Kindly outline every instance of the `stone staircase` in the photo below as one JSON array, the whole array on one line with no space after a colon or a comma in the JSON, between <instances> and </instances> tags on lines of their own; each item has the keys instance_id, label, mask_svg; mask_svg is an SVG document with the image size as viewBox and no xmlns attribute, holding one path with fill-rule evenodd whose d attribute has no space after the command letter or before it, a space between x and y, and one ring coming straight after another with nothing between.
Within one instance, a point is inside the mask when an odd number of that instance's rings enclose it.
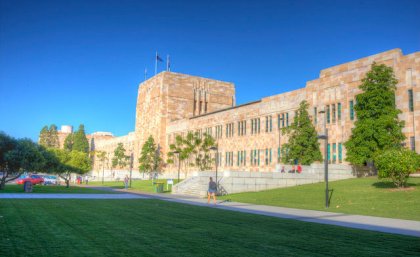
<instances>
[{"instance_id":1,"label":"stone staircase","mask_svg":"<svg viewBox=\"0 0 420 257\"><path fill-rule=\"evenodd\" d=\"M185 195L196 196L200 196L204 197L206 194L207 184L202 182L202 178L198 176L194 176L189 178L188 178L178 184L174 185L172 191L173 194Z\"/></svg>"}]
</instances>

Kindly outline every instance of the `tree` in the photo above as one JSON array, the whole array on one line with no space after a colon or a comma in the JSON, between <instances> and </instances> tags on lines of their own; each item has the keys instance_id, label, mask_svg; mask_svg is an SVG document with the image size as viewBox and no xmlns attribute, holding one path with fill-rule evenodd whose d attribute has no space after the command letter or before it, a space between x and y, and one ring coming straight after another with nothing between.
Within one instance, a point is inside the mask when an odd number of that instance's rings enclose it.
<instances>
[{"instance_id":1,"label":"tree","mask_svg":"<svg viewBox=\"0 0 420 257\"><path fill-rule=\"evenodd\" d=\"M105 151L98 151L97 150L96 155L99 160L101 164L102 170L102 177L104 176L105 162L108 160L107 155Z\"/></svg>"},{"instance_id":2,"label":"tree","mask_svg":"<svg viewBox=\"0 0 420 257\"><path fill-rule=\"evenodd\" d=\"M64 149L70 151L73 149L74 138L74 134L72 133L71 133L65 138L64 145Z\"/></svg>"},{"instance_id":3,"label":"tree","mask_svg":"<svg viewBox=\"0 0 420 257\"><path fill-rule=\"evenodd\" d=\"M39 144L44 146L47 147L48 147L49 135L49 131L48 126L44 126L41 130L39 136L39 141L38 139Z\"/></svg>"},{"instance_id":4,"label":"tree","mask_svg":"<svg viewBox=\"0 0 420 257\"><path fill-rule=\"evenodd\" d=\"M50 148L50 147L59 148L59 142L57 126L53 124L48 128L48 126L44 126L41 130L39 136L39 144L45 147Z\"/></svg>"},{"instance_id":5,"label":"tree","mask_svg":"<svg viewBox=\"0 0 420 257\"><path fill-rule=\"evenodd\" d=\"M202 171L210 169L212 164L214 160L211 156L211 151L210 149L216 145L215 139L210 135L204 133L204 139L200 137L198 133L189 132L185 138L178 136L175 139L175 144L172 144L169 146L170 150L168 153L168 163L174 163L175 152L179 153L179 158L181 162L189 159L193 157L193 162L189 165L198 167Z\"/></svg>"},{"instance_id":6,"label":"tree","mask_svg":"<svg viewBox=\"0 0 420 257\"><path fill-rule=\"evenodd\" d=\"M4 187L7 182L15 179L22 175L26 171L40 171L44 169L45 161L44 157L41 153L39 146L29 139L22 139L16 140L8 136L3 133L0 133L0 158L1 163L0 165L3 172L0 183L0 189L4 189Z\"/></svg>"},{"instance_id":7,"label":"tree","mask_svg":"<svg viewBox=\"0 0 420 257\"><path fill-rule=\"evenodd\" d=\"M211 148L215 146L216 142L214 138L210 135L206 134L204 134L204 138L201 142L198 153L195 160L196 164L199 168L202 171L209 170L212 168L212 164L214 159L211 156Z\"/></svg>"},{"instance_id":8,"label":"tree","mask_svg":"<svg viewBox=\"0 0 420 257\"><path fill-rule=\"evenodd\" d=\"M140 164L139 169L141 172L150 174L153 172L158 172L158 174L161 170L162 164L162 160L160 150L156 145L152 136L149 136L149 137L145 143L143 144L139 159L138 160Z\"/></svg>"},{"instance_id":9,"label":"tree","mask_svg":"<svg viewBox=\"0 0 420 257\"><path fill-rule=\"evenodd\" d=\"M365 164L372 161L376 152L387 149L400 147L405 138L402 132L404 125L404 121L399 121L398 115L402 112L396 108L395 99L395 93L397 81L393 73L393 69L382 64L380 65L373 63L370 70L362 80L362 83L359 88L364 92L356 96L356 101L355 110L357 118L355 126L352 130L352 134L348 141L344 144L347 150L347 155L346 160L353 164Z\"/></svg>"},{"instance_id":10,"label":"tree","mask_svg":"<svg viewBox=\"0 0 420 257\"><path fill-rule=\"evenodd\" d=\"M284 154L282 161L285 163L290 163L290 161L298 160L300 164L309 165L315 161L322 161L322 156L320 151L318 139L316 131L311 121L307 110L309 105L306 101L302 101L297 111L293 122L291 126L283 129L282 133L290 135L288 143L284 144L282 148L287 149L287 154Z\"/></svg>"},{"instance_id":11,"label":"tree","mask_svg":"<svg viewBox=\"0 0 420 257\"><path fill-rule=\"evenodd\" d=\"M118 144L115 150L114 151L114 156L112 159L112 166L113 168L118 167L123 168L127 166L130 156L125 155L125 149L122 143L118 143Z\"/></svg>"},{"instance_id":12,"label":"tree","mask_svg":"<svg viewBox=\"0 0 420 257\"><path fill-rule=\"evenodd\" d=\"M60 163L57 168L56 172L61 178L65 180L66 186L68 189L72 173L81 174L87 173L91 168L91 164L89 156L85 152L73 151L69 152L69 151L61 149L49 149L56 157Z\"/></svg>"},{"instance_id":13,"label":"tree","mask_svg":"<svg viewBox=\"0 0 420 257\"><path fill-rule=\"evenodd\" d=\"M59 148L60 146L59 142L57 126L55 124L51 124L53 125L50 125L49 131L48 135L49 134L48 146L46 147L50 147Z\"/></svg>"},{"instance_id":14,"label":"tree","mask_svg":"<svg viewBox=\"0 0 420 257\"><path fill-rule=\"evenodd\" d=\"M74 134L72 150L80 151L81 152L88 153L89 151L89 143L86 137L84 126L82 123L79 127L78 131Z\"/></svg>"},{"instance_id":15,"label":"tree","mask_svg":"<svg viewBox=\"0 0 420 257\"><path fill-rule=\"evenodd\" d=\"M398 188L405 187L408 178L410 174L415 172L420 166L420 160L418 155L414 152L403 148L397 149L387 149L382 152L377 154L374 158L376 166L378 170L378 178L390 178L393 182Z\"/></svg>"}]
</instances>

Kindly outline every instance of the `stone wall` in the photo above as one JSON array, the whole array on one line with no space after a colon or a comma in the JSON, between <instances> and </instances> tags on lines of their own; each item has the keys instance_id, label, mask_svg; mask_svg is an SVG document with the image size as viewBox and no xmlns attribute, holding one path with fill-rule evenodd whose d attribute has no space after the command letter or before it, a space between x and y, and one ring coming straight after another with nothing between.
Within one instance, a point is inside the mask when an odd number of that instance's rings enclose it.
<instances>
[{"instance_id":1,"label":"stone wall","mask_svg":"<svg viewBox=\"0 0 420 257\"><path fill-rule=\"evenodd\" d=\"M265 172L233 171L226 171L218 173L219 188L220 188L219 192L227 194L246 192L251 192L267 190L277 188L288 187L306 184L316 183L324 181L324 166L320 164L314 164L310 166L302 166L303 170L301 174L297 173ZM209 181L209 177L213 177L214 181L216 176L215 172L194 172L190 178L173 187L173 192L179 194L187 194L199 196L206 196ZM350 166L346 165L329 165L329 181L333 181L355 177ZM285 166L286 170L291 170L291 166Z\"/></svg>"}]
</instances>

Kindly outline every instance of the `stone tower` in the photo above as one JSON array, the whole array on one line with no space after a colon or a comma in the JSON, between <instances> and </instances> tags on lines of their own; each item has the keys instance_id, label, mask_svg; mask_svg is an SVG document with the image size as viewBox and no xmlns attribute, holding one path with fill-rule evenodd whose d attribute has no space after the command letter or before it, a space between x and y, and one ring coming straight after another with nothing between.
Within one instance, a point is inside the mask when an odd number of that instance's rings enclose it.
<instances>
[{"instance_id":1,"label":"stone tower","mask_svg":"<svg viewBox=\"0 0 420 257\"><path fill-rule=\"evenodd\" d=\"M161 148L162 151L165 155L167 150L166 129L168 124L174 121L202 115L230 107L235 106L235 88L233 83L226 82L199 77L171 72L162 72L157 75L144 82L139 85L136 110L136 117L135 132L140 150L142 145L151 134Z\"/></svg>"}]
</instances>

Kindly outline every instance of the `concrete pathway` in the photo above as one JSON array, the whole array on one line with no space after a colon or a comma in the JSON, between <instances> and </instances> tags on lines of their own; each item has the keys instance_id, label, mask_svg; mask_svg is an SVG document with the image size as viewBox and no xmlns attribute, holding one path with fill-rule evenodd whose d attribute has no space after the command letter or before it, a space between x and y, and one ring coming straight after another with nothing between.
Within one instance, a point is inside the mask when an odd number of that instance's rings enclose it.
<instances>
[{"instance_id":1,"label":"concrete pathway","mask_svg":"<svg viewBox=\"0 0 420 257\"><path fill-rule=\"evenodd\" d=\"M151 197L141 195L128 193L122 194L71 194L67 193L63 194L38 193L37 193L0 193L0 199L145 199Z\"/></svg>"},{"instance_id":2,"label":"concrete pathway","mask_svg":"<svg viewBox=\"0 0 420 257\"><path fill-rule=\"evenodd\" d=\"M261 205L224 201L218 201L216 205L212 203L208 204L206 199L190 196L166 194L156 194L141 192L130 191L122 189L115 189L107 187L102 187L84 186L87 187L116 192L121 194L44 194L4 193L0 194L0 198L7 199L15 198L18 199L152 199L150 198L174 202L221 209L225 210L242 212L281 218L292 219L307 222L319 223L366 230L420 237L420 221L416 221L357 215L337 213L321 211L308 210L289 208Z\"/></svg>"}]
</instances>

